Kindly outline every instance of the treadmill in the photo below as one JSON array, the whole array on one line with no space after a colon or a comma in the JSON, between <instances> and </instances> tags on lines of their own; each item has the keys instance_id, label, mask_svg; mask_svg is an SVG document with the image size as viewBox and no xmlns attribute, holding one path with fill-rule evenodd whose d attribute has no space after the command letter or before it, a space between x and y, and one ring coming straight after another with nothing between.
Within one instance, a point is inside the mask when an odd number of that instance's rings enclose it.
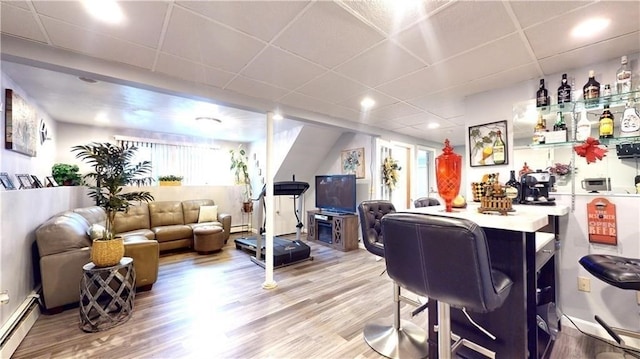
<instances>
[{"instance_id":1,"label":"treadmill","mask_svg":"<svg viewBox=\"0 0 640 359\"><path fill-rule=\"evenodd\" d=\"M300 219L300 214L302 210L302 202L301 197L309 187L308 182L290 181L275 182L273 196L293 196L296 207L296 217L298 221L296 228L296 240L290 240L274 236L273 243L274 269L308 260L314 260L310 253L310 247L305 243L301 241L301 230L303 225ZM235 239L236 250L244 250L253 253L251 260L264 268L265 266L265 256L266 250L263 237L264 227L260 229L260 235L253 237L246 237ZM264 197L266 194L266 184L262 190L258 199L262 202L265 209Z\"/></svg>"}]
</instances>

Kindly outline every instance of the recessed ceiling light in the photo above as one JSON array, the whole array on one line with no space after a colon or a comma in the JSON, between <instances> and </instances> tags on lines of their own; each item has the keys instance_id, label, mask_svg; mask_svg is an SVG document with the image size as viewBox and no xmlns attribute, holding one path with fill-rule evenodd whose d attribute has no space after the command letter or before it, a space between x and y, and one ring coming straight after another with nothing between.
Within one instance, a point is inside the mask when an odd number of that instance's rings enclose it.
<instances>
[{"instance_id":1,"label":"recessed ceiling light","mask_svg":"<svg viewBox=\"0 0 640 359\"><path fill-rule=\"evenodd\" d=\"M96 80L91 78L80 76L81 77L77 77L82 81L84 81L84 82L93 84L99 82Z\"/></svg>"},{"instance_id":2,"label":"recessed ceiling light","mask_svg":"<svg viewBox=\"0 0 640 359\"><path fill-rule=\"evenodd\" d=\"M368 109L374 106L375 105L375 101L372 99L368 97L365 97L360 103L362 108L364 109Z\"/></svg>"},{"instance_id":3,"label":"recessed ceiling light","mask_svg":"<svg viewBox=\"0 0 640 359\"><path fill-rule=\"evenodd\" d=\"M107 113L101 112L94 117L94 121L98 123L108 123L110 122L106 114Z\"/></svg>"},{"instance_id":4,"label":"recessed ceiling light","mask_svg":"<svg viewBox=\"0 0 640 359\"><path fill-rule=\"evenodd\" d=\"M196 117L195 119L199 121L201 120L212 121L217 123L221 123L222 121L219 119L212 117L200 116L202 117Z\"/></svg>"},{"instance_id":5,"label":"recessed ceiling light","mask_svg":"<svg viewBox=\"0 0 640 359\"><path fill-rule=\"evenodd\" d=\"M573 37L584 38L591 37L599 33L606 28L607 28L611 21L610 19L604 18L591 18L582 22L577 25L572 29L571 34Z\"/></svg>"},{"instance_id":6,"label":"recessed ceiling light","mask_svg":"<svg viewBox=\"0 0 640 359\"><path fill-rule=\"evenodd\" d=\"M427 126L427 128L432 129L439 128L440 126L440 124L438 123L429 123Z\"/></svg>"},{"instance_id":7,"label":"recessed ceiling light","mask_svg":"<svg viewBox=\"0 0 640 359\"><path fill-rule=\"evenodd\" d=\"M274 120L282 120L283 118L283 116L279 114L274 114L273 117Z\"/></svg>"},{"instance_id":8,"label":"recessed ceiling light","mask_svg":"<svg viewBox=\"0 0 640 359\"><path fill-rule=\"evenodd\" d=\"M88 13L96 19L104 22L112 24L116 24L120 23L124 20L124 16L122 10L120 6L116 1L112 0L82 0L83 4Z\"/></svg>"}]
</instances>

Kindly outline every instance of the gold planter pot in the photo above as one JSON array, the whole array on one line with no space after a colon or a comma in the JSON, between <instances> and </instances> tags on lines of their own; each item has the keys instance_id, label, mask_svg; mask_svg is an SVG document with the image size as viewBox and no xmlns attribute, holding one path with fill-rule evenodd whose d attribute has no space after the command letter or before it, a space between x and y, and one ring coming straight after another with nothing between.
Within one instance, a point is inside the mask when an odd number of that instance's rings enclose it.
<instances>
[{"instance_id":1,"label":"gold planter pot","mask_svg":"<svg viewBox=\"0 0 640 359\"><path fill-rule=\"evenodd\" d=\"M181 181L159 181L159 185L162 186L179 186L181 185Z\"/></svg>"},{"instance_id":2,"label":"gold planter pot","mask_svg":"<svg viewBox=\"0 0 640 359\"><path fill-rule=\"evenodd\" d=\"M91 249L91 261L98 267L109 267L118 264L124 255L124 243L123 238L119 237L112 240L94 240Z\"/></svg>"}]
</instances>

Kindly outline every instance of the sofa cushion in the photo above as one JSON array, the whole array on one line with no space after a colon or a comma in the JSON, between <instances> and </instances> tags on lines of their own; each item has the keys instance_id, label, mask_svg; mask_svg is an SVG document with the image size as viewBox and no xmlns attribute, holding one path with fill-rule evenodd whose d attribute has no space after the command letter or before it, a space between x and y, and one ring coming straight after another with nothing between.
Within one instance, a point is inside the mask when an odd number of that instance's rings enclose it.
<instances>
[{"instance_id":1,"label":"sofa cushion","mask_svg":"<svg viewBox=\"0 0 640 359\"><path fill-rule=\"evenodd\" d=\"M184 219L182 207L182 203L179 201L155 201L148 204L150 219L150 227L154 228L155 227L177 225L184 225Z\"/></svg>"},{"instance_id":2,"label":"sofa cushion","mask_svg":"<svg viewBox=\"0 0 640 359\"><path fill-rule=\"evenodd\" d=\"M87 234L90 224L84 217L77 213L71 212L67 212L53 217L38 227L36 231L36 240L40 257L91 246L91 240Z\"/></svg>"},{"instance_id":3,"label":"sofa cushion","mask_svg":"<svg viewBox=\"0 0 640 359\"><path fill-rule=\"evenodd\" d=\"M120 212L116 213L114 224L114 233L118 234L143 229L150 229L150 220L148 204L143 202L142 204L134 206L130 206L127 212Z\"/></svg>"},{"instance_id":4,"label":"sofa cushion","mask_svg":"<svg viewBox=\"0 0 640 359\"><path fill-rule=\"evenodd\" d=\"M216 206L201 206L199 212L198 223L217 221L217 213L218 207Z\"/></svg>"},{"instance_id":5,"label":"sofa cushion","mask_svg":"<svg viewBox=\"0 0 640 359\"><path fill-rule=\"evenodd\" d=\"M96 206L87 207L74 209L73 208L72 212L79 214L89 222L89 224L99 224L105 226L106 224L106 212L102 207Z\"/></svg>"},{"instance_id":6,"label":"sofa cushion","mask_svg":"<svg viewBox=\"0 0 640 359\"><path fill-rule=\"evenodd\" d=\"M198 219L201 206L211 206L215 205L214 201L210 199L200 199L196 200L186 200L182 202L182 204L184 215L184 224L194 223L198 223ZM217 218L213 219L217 221Z\"/></svg>"},{"instance_id":7,"label":"sofa cushion","mask_svg":"<svg viewBox=\"0 0 640 359\"><path fill-rule=\"evenodd\" d=\"M103 225L99 224L96 223L91 225L88 230L88 234L91 240L97 239L99 238L103 238L105 233L106 229Z\"/></svg>"},{"instance_id":8,"label":"sofa cushion","mask_svg":"<svg viewBox=\"0 0 640 359\"><path fill-rule=\"evenodd\" d=\"M166 225L158 227L152 227L151 229L155 235L155 239L159 242L163 242L175 240L191 238L193 234L192 228L186 225Z\"/></svg>"},{"instance_id":9,"label":"sofa cushion","mask_svg":"<svg viewBox=\"0 0 640 359\"><path fill-rule=\"evenodd\" d=\"M138 237L142 236L148 238L146 239L151 240L155 239L155 235L154 232L149 229L145 228L143 229L139 229L131 231L116 233L117 236L122 237L126 239L133 236Z\"/></svg>"}]
</instances>

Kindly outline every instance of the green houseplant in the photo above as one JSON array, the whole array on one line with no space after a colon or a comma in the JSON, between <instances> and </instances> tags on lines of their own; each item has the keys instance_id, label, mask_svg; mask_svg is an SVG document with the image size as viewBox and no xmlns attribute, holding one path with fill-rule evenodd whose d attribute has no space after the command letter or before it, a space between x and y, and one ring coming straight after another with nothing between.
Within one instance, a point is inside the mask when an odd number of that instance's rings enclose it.
<instances>
[{"instance_id":1,"label":"green houseplant","mask_svg":"<svg viewBox=\"0 0 640 359\"><path fill-rule=\"evenodd\" d=\"M79 166L75 165L61 163L57 163L52 166L52 175L57 183L60 185L71 186L76 186L81 184L81 177L79 173Z\"/></svg>"},{"instance_id":2,"label":"green houseplant","mask_svg":"<svg viewBox=\"0 0 640 359\"><path fill-rule=\"evenodd\" d=\"M178 186L180 185L183 178L182 176L172 175L163 175L165 176L160 176L158 177L159 185L162 186Z\"/></svg>"},{"instance_id":3,"label":"green houseplant","mask_svg":"<svg viewBox=\"0 0 640 359\"><path fill-rule=\"evenodd\" d=\"M233 171L236 184L244 186L243 195L243 210L247 213L252 212L253 208L251 183L248 171L248 157L244 148L240 145L237 149L230 149L230 155L231 163L230 170Z\"/></svg>"},{"instance_id":4,"label":"green houseplant","mask_svg":"<svg viewBox=\"0 0 640 359\"><path fill-rule=\"evenodd\" d=\"M152 168L149 161L140 162L136 164L132 163L137 148L133 146L116 146L110 143L102 143L92 142L91 144L72 147L72 151L76 153L76 158L80 159L93 167L93 171L83 177L94 181L89 187L89 196L95 200L97 205L103 208L107 215L106 226L101 237L95 239L92 248L92 259L96 265L101 266L116 265L124 253L124 245L121 238L114 238L113 228L116 212L126 212L133 201L141 201L148 202L154 199L150 193L145 191L139 191L123 193L123 187L150 173ZM96 262L98 254L93 250L106 244L98 242L117 242L113 245L118 248L110 251L122 252L117 260L110 258L106 261L116 261L110 264L103 264Z\"/></svg>"}]
</instances>

